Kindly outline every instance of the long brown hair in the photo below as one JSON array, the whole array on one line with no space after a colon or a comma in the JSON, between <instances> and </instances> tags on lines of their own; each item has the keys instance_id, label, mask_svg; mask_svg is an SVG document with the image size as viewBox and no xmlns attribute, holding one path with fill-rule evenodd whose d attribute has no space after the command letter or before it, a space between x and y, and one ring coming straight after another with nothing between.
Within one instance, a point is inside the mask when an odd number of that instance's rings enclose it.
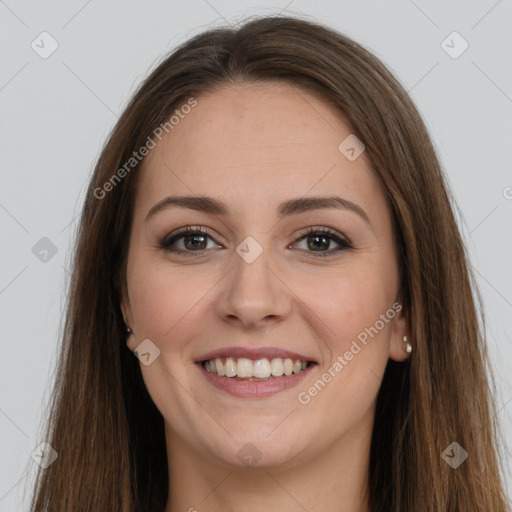
<instances>
[{"instance_id":1,"label":"long brown hair","mask_svg":"<svg viewBox=\"0 0 512 512\"><path fill-rule=\"evenodd\" d=\"M506 512L507 500L501 479L494 389L485 345L482 307L453 211L453 200L422 117L400 83L373 54L349 38L315 22L291 17L270 16L249 20L237 28L214 28L191 39L167 56L140 86L114 128L98 160L87 192L77 235L60 355L44 438L59 455L47 469L39 469L30 510L56 512L158 512L164 510L169 491L168 472L163 419L145 388L137 358L126 348L126 333L120 306L136 188L142 162L112 181L112 177L181 104L229 83L283 80L302 90L319 94L343 115L366 148L366 155L383 185L392 213L398 245L402 303L410 324L413 353L408 363L388 362L378 397L370 455L370 504L372 512ZM467 451L468 459L454 470L440 455L454 441Z\"/></svg>"}]
</instances>

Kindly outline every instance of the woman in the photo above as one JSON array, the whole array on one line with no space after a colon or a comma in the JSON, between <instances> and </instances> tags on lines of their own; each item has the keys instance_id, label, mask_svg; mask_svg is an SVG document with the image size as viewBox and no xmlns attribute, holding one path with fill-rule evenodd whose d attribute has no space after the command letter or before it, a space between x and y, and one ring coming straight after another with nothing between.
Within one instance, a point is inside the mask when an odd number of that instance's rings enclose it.
<instances>
[{"instance_id":1,"label":"woman","mask_svg":"<svg viewBox=\"0 0 512 512\"><path fill-rule=\"evenodd\" d=\"M500 477L493 397L489 390L488 361L472 293L472 279L439 162L421 116L402 87L377 58L349 38L317 24L293 18L270 17L253 20L237 29L213 29L191 39L166 58L142 84L116 125L100 157L91 180L80 223L61 358L46 439L59 457L39 474L31 510L90 511L271 510L505 512L507 503Z\"/></svg>"}]
</instances>

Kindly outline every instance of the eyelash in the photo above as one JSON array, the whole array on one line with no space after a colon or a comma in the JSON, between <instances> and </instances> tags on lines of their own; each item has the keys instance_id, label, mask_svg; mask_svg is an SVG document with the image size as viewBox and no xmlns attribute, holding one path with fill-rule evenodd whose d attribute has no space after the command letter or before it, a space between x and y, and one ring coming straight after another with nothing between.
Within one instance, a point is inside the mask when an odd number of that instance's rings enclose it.
<instances>
[{"instance_id":1,"label":"eyelash","mask_svg":"<svg viewBox=\"0 0 512 512\"><path fill-rule=\"evenodd\" d=\"M202 230L202 227L196 227L188 226L166 236L159 242L158 247L170 253L181 254L192 257L195 252L200 253L208 249L194 251L185 251L178 249L171 249L170 247L173 243L187 235L205 235L213 239L207 229ZM300 233L299 238L295 241L300 241L311 236L318 235L325 235L342 247L332 251L321 253L316 253L312 251L317 257L328 257L339 253L345 250L354 248L348 240L339 236L337 232L325 227L311 227Z\"/></svg>"}]
</instances>

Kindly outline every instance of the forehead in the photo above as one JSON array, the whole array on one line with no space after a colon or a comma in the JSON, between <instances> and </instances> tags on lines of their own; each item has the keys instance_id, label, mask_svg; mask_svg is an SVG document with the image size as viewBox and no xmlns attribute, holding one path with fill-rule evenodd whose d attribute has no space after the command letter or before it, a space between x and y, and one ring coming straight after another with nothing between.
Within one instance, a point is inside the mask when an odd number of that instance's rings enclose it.
<instances>
[{"instance_id":1,"label":"forehead","mask_svg":"<svg viewBox=\"0 0 512 512\"><path fill-rule=\"evenodd\" d=\"M181 116L179 121L145 159L137 197L137 207L147 210L154 203L169 194L191 194L216 196L233 205L235 210L251 206L253 212L263 210L273 197L276 203L289 198L309 195L338 194L350 200L360 200L365 195L370 210L378 205L374 196L382 196L378 183L363 152L356 160L350 161L339 149L340 143L352 134L352 129L338 110L317 95L296 86L282 82L265 82L228 85L218 90L196 97L197 105Z\"/></svg>"}]
</instances>

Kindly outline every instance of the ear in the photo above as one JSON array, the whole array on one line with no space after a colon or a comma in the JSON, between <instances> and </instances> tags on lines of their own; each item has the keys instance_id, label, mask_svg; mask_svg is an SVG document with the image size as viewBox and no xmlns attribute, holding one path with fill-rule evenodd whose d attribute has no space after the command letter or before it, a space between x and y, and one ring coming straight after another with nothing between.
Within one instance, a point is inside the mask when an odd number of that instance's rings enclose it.
<instances>
[{"instance_id":1,"label":"ear","mask_svg":"<svg viewBox=\"0 0 512 512\"><path fill-rule=\"evenodd\" d=\"M132 327L132 314L130 302L127 291L127 286L126 279L124 279L121 288L121 301L120 306L125 323L127 327Z\"/></svg>"},{"instance_id":2,"label":"ear","mask_svg":"<svg viewBox=\"0 0 512 512\"><path fill-rule=\"evenodd\" d=\"M404 349L404 336L407 336L409 342L411 342L410 337L410 331L408 317L402 306L393 320L393 323L391 335L391 341L389 349L389 358L398 362L404 362L409 358L409 354Z\"/></svg>"},{"instance_id":3,"label":"ear","mask_svg":"<svg viewBox=\"0 0 512 512\"><path fill-rule=\"evenodd\" d=\"M133 320L133 316L130 302L129 297L127 291L127 284L125 279L121 288L121 301L120 306L124 320L126 326L131 328L132 332L130 334L126 333L127 337L127 345L131 351L134 351L138 343L136 338Z\"/></svg>"}]
</instances>

